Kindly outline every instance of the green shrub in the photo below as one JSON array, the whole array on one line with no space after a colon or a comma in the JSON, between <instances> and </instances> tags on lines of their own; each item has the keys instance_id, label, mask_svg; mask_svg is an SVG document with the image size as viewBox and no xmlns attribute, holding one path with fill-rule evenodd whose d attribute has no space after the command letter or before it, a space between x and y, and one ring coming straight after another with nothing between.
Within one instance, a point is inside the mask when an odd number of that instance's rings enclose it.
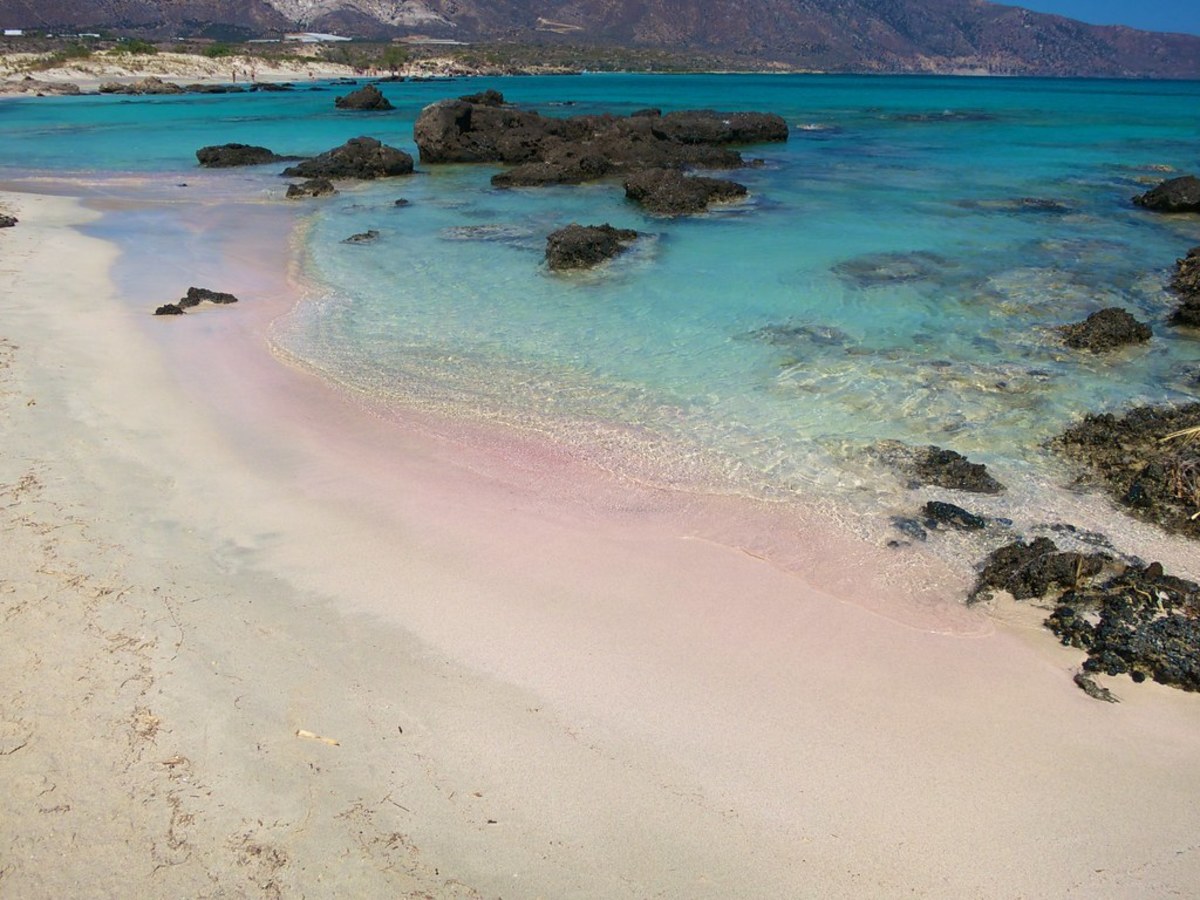
<instances>
[{"instance_id":1,"label":"green shrub","mask_svg":"<svg viewBox=\"0 0 1200 900\"><path fill-rule=\"evenodd\" d=\"M122 41L112 48L112 53L134 55L150 55L158 53L157 48L152 42L137 38Z\"/></svg>"}]
</instances>

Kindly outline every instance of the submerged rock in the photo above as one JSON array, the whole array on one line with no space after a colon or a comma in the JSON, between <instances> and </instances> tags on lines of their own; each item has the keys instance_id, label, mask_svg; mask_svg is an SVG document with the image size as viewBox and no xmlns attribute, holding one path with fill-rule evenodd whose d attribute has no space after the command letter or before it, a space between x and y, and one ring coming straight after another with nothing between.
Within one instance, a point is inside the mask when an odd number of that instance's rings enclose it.
<instances>
[{"instance_id":1,"label":"submerged rock","mask_svg":"<svg viewBox=\"0 0 1200 900\"><path fill-rule=\"evenodd\" d=\"M626 196L657 215L674 216L704 212L712 203L733 201L746 196L748 192L745 186L730 180L699 176L686 176L677 169L650 169L633 174L624 181Z\"/></svg>"},{"instance_id":2,"label":"submerged rock","mask_svg":"<svg viewBox=\"0 0 1200 900\"><path fill-rule=\"evenodd\" d=\"M1136 320L1129 312L1116 307L1110 307L1091 314L1083 322L1062 326L1059 330L1063 336L1063 341L1066 346L1076 349L1086 349L1096 354L1131 344L1148 342L1153 335L1149 326Z\"/></svg>"},{"instance_id":3,"label":"submerged rock","mask_svg":"<svg viewBox=\"0 0 1200 900\"><path fill-rule=\"evenodd\" d=\"M1169 319L1170 324L1200 328L1200 245L1188 251L1185 257L1176 261L1176 272L1170 284L1171 290L1178 294L1182 302Z\"/></svg>"},{"instance_id":4,"label":"submerged rock","mask_svg":"<svg viewBox=\"0 0 1200 900\"><path fill-rule=\"evenodd\" d=\"M368 180L411 174L414 167L412 157L405 152L381 143L377 139L364 136L350 139L342 145L284 170L283 176L309 178L335 178Z\"/></svg>"},{"instance_id":5,"label":"submerged rock","mask_svg":"<svg viewBox=\"0 0 1200 900\"><path fill-rule=\"evenodd\" d=\"M1132 198L1133 203L1144 208L1161 212L1173 213L1200 212L1200 178L1190 175L1186 175L1164 181L1151 190Z\"/></svg>"},{"instance_id":6,"label":"submerged rock","mask_svg":"<svg viewBox=\"0 0 1200 900\"><path fill-rule=\"evenodd\" d=\"M994 494L1003 491L1004 487L988 473L984 464L972 463L956 451L930 446L916 456L911 473L924 484L930 484L945 488L977 493Z\"/></svg>"},{"instance_id":7,"label":"submerged rock","mask_svg":"<svg viewBox=\"0 0 1200 900\"><path fill-rule=\"evenodd\" d=\"M363 232L354 234L341 241L344 243L358 244L375 242L379 236L379 231L372 229Z\"/></svg>"},{"instance_id":8,"label":"submerged rock","mask_svg":"<svg viewBox=\"0 0 1200 900\"><path fill-rule=\"evenodd\" d=\"M214 291L206 288L194 287L189 287L184 297L173 304L166 304L159 307L155 310L155 315L176 315L183 314L185 310L206 302L219 305L224 305L238 302L238 298L230 293Z\"/></svg>"},{"instance_id":9,"label":"submerged rock","mask_svg":"<svg viewBox=\"0 0 1200 900\"><path fill-rule=\"evenodd\" d=\"M375 85L369 84L363 87L335 99L335 107L339 109L362 111L387 111L395 108Z\"/></svg>"},{"instance_id":10,"label":"submerged rock","mask_svg":"<svg viewBox=\"0 0 1200 900\"><path fill-rule=\"evenodd\" d=\"M934 526L945 525L960 530L977 530L985 528L987 523L985 519L958 506L944 501L929 501L924 506L923 513Z\"/></svg>"},{"instance_id":11,"label":"submerged rock","mask_svg":"<svg viewBox=\"0 0 1200 900\"><path fill-rule=\"evenodd\" d=\"M598 226L585 226L573 223L550 234L547 239L546 260L550 270L559 270L589 268L614 257L625 251L639 236L637 231L629 229L618 229L606 223Z\"/></svg>"},{"instance_id":12,"label":"submerged rock","mask_svg":"<svg viewBox=\"0 0 1200 900\"><path fill-rule=\"evenodd\" d=\"M1120 418L1111 414L1089 415L1051 441L1051 447L1079 464L1130 514L1158 524L1169 531L1200 539L1200 441L1186 435L1168 439L1171 435L1191 429L1200 429L1200 402L1178 408L1162 407L1138 407Z\"/></svg>"},{"instance_id":13,"label":"submerged rock","mask_svg":"<svg viewBox=\"0 0 1200 900\"><path fill-rule=\"evenodd\" d=\"M337 192L332 182L325 178L313 178L297 184L289 184L286 193L287 199L296 199L310 197L321 197L336 194Z\"/></svg>"},{"instance_id":14,"label":"submerged rock","mask_svg":"<svg viewBox=\"0 0 1200 900\"><path fill-rule=\"evenodd\" d=\"M296 158L282 156L265 147L238 143L226 143L228 144L206 146L196 151L196 156L200 165L205 167L216 168L246 166L277 162Z\"/></svg>"},{"instance_id":15,"label":"submerged rock","mask_svg":"<svg viewBox=\"0 0 1200 900\"><path fill-rule=\"evenodd\" d=\"M915 251L910 253L892 252L875 253L854 258L837 264L832 268L835 274L861 287L869 287L886 284L939 279L953 264L944 257L929 251Z\"/></svg>"}]
</instances>

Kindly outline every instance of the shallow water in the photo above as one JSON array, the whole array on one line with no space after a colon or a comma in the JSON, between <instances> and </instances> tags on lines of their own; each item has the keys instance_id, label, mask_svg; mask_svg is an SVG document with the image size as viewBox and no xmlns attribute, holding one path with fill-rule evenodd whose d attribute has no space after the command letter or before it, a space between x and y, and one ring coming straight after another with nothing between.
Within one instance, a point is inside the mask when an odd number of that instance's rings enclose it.
<instances>
[{"instance_id":1,"label":"shallow water","mask_svg":"<svg viewBox=\"0 0 1200 900\"><path fill-rule=\"evenodd\" d=\"M420 166L418 175L348 189L314 204L301 261L309 296L273 330L279 348L382 409L413 407L505 424L556 440L581 458L650 483L776 499L799 496L870 513L912 505L901 480L880 468L868 450L881 439L946 446L987 464L1013 488L1008 499L983 504L1011 519L1067 476L1042 443L1085 412L1195 399L1200 366L1197 337L1164 324L1175 300L1162 288L1174 259L1200 240L1200 217L1162 217L1133 208L1128 198L1168 176L1200 169L1199 83L892 77L591 75L383 85L397 112L359 117L332 110L332 92L182 98L63 98L0 104L5 174L62 174L103 180L124 173L216 204L238 195L274 202L283 194L277 166L217 173L196 171L190 156L202 144L244 140L287 153L313 153L365 132L415 153L410 128L421 107L433 100L496 86L512 101L551 114L703 107L780 111L793 129L790 142L745 150L764 164L735 174L751 189L749 200L691 219L648 218L625 200L618 183L508 191L490 187L494 166ZM645 233L633 251L592 273L552 275L541 261L547 233L570 222L609 223ZM1099 357L1062 348L1054 329L1106 306L1122 306L1155 329L1151 344ZM372 244L346 244L344 238L372 228L380 233ZM147 222L116 218L108 226L131 235Z\"/></svg>"}]
</instances>

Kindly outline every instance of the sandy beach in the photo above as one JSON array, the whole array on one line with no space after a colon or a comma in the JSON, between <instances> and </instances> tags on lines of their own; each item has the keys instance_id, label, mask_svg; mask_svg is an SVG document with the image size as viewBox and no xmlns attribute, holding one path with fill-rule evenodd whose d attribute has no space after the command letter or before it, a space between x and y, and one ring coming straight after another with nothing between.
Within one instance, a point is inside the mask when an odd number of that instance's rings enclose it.
<instances>
[{"instance_id":1,"label":"sandy beach","mask_svg":"<svg viewBox=\"0 0 1200 900\"><path fill-rule=\"evenodd\" d=\"M1082 654L1056 646L1032 607L964 608L967 574L937 567L897 568L890 555L814 518L769 522L805 551L784 570L722 538L747 511L721 498L679 496L619 481L528 438L430 418L380 419L269 351L270 325L302 296L288 265L291 215L270 204L188 213L244 223L226 238L244 252L147 260L146 271L79 227L101 214L68 197L3 192L0 207L21 221L0 233L0 635L0 895L16 897L1109 897L1190 896L1200 879L1200 697L1156 685L1104 679L1123 702L1098 704L1071 683ZM235 292L243 302L164 321L148 312L194 283Z\"/></svg>"}]
</instances>

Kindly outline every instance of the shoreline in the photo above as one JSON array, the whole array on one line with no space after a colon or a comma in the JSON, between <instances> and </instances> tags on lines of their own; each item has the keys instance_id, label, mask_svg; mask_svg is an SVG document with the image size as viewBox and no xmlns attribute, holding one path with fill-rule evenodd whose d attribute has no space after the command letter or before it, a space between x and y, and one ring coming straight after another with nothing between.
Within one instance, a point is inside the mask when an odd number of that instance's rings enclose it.
<instances>
[{"instance_id":1,"label":"shoreline","mask_svg":"<svg viewBox=\"0 0 1200 900\"><path fill-rule=\"evenodd\" d=\"M1077 656L1025 622L1030 611L958 611L983 629L906 628L736 550L680 529L689 514L650 494L612 483L580 508L529 491L530 473L576 488L577 471L518 442L486 452L458 435L375 419L265 350L268 324L294 297L282 230L249 234L272 266L230 259L226 286L251 277L270 300L163 322L148 318L149 298L121 297L113 247L72 230L87 215L74 200L9 194L21 224L1 237L14 280L2 293L4 354L4 570L20 574L0 594L11 640L0 764L14 789L0 816L0 887L37 895L88 887L177 896L218 887L264 895L425 890L440 896L694 896L897 893L1115 896L1189 888L1200 874L1194 843L1198 698L1151 684L1123 691L1120 707L1095 704L1070 682ZM114 819L123 823L113 842L67 852L69 836ZM76 261L73 273L54 264L66 252Z\"/></svg>"}]
</instances>

